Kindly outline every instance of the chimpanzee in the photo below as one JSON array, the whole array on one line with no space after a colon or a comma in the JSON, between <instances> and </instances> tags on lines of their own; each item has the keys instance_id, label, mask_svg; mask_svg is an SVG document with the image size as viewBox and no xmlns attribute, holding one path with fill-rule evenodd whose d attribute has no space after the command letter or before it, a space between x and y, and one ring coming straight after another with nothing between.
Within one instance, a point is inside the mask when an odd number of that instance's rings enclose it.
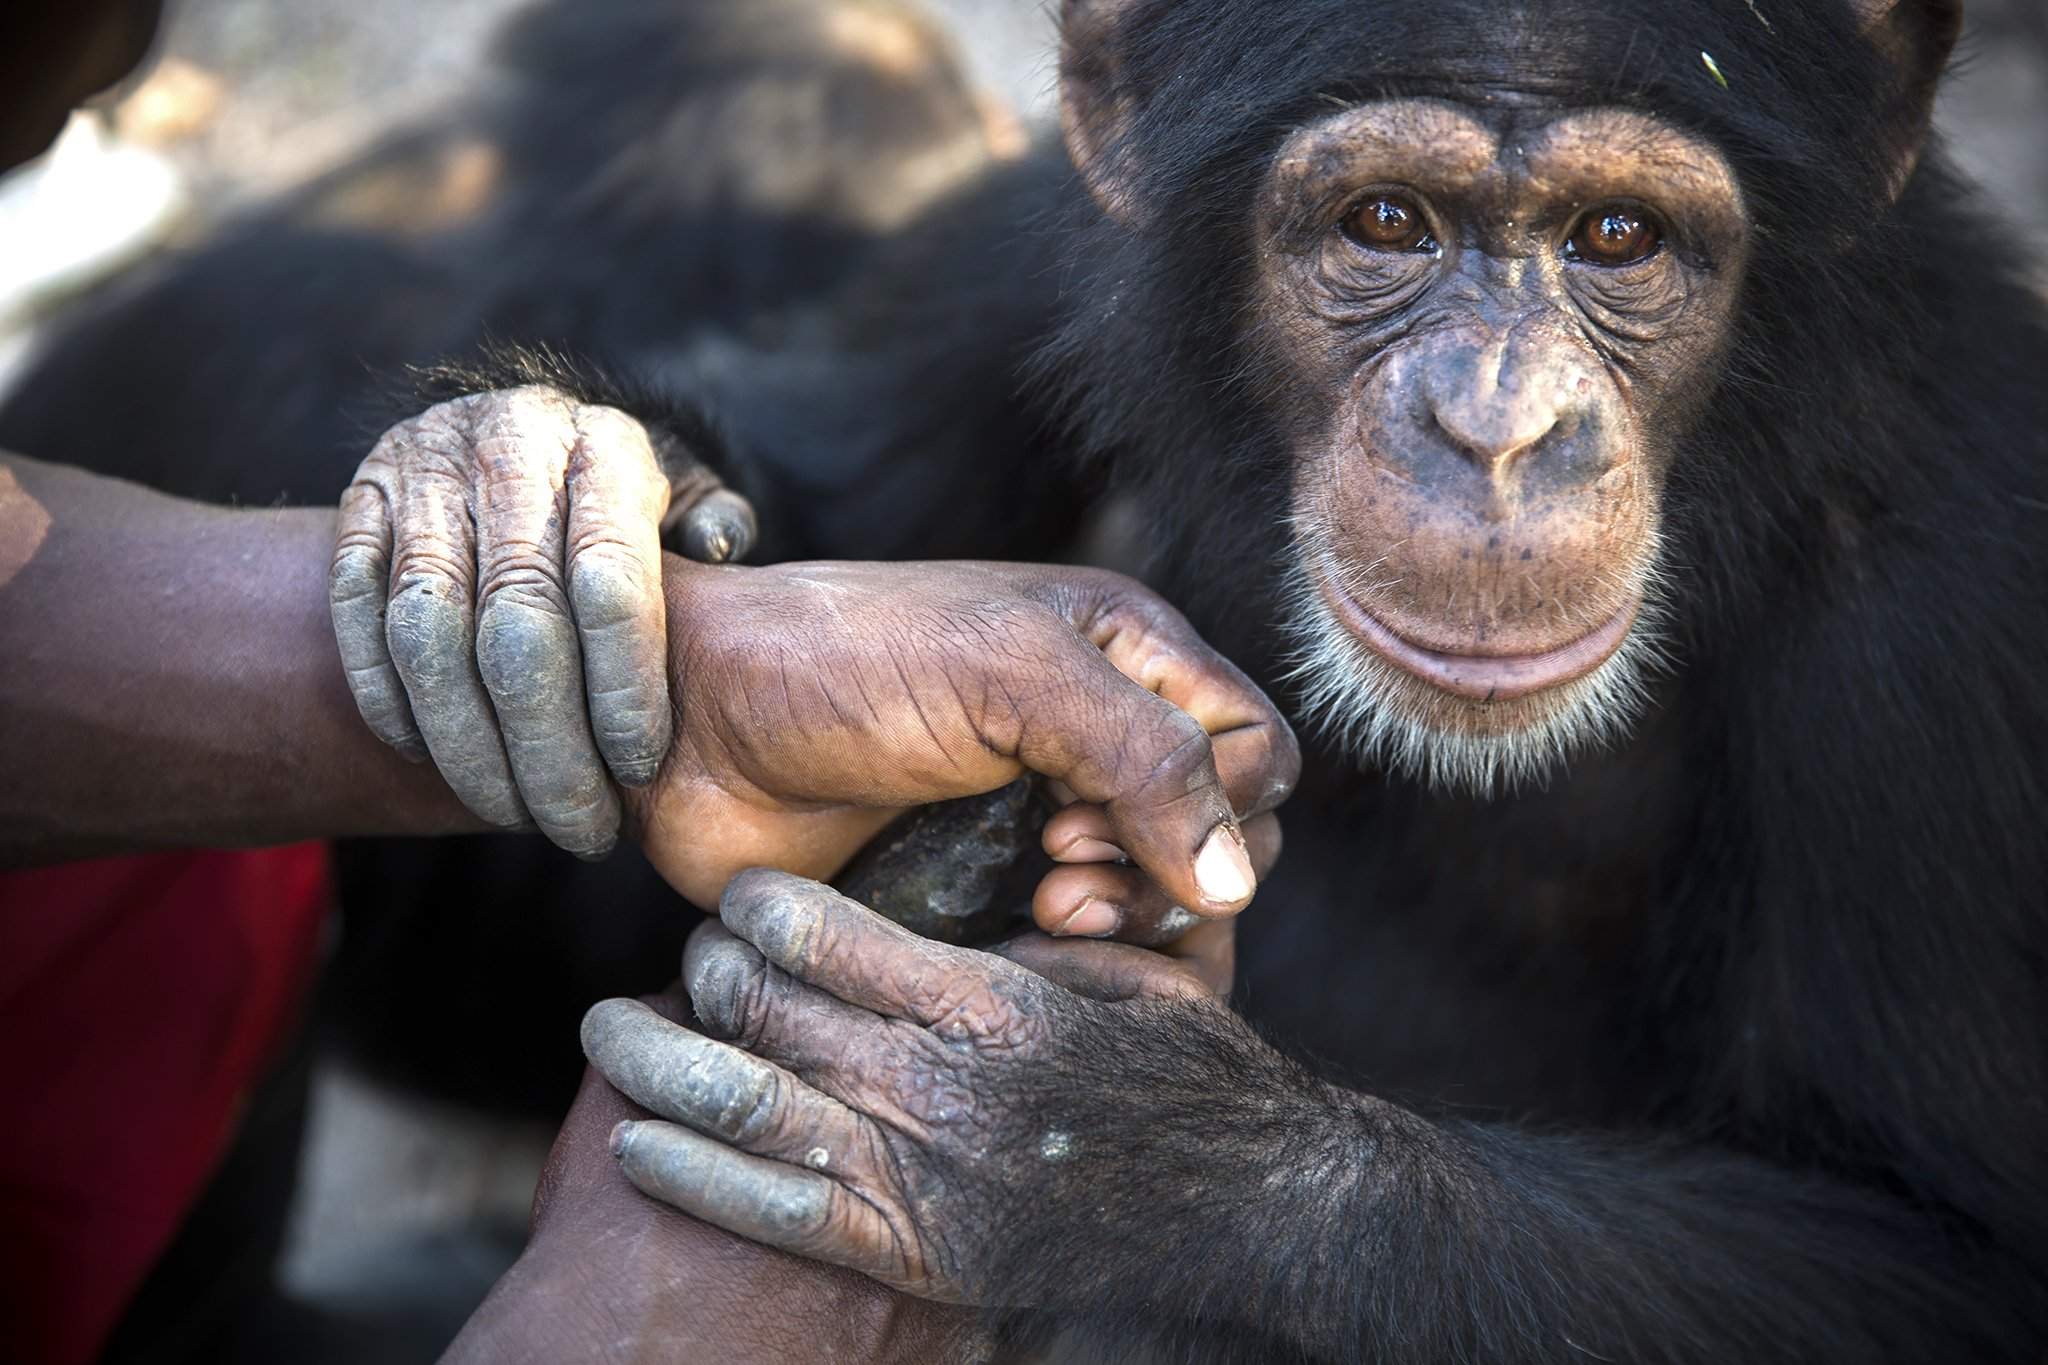
<instances>
[{"instance_id":1,"label":"chimpanzee","mask_svg":"<svg viewBox=\"0 0 2048 1365\"><path fill-rule=\"evenodd\" d=\"M218 281L322 284L294 325L382 339L374 359L423 357L485 328L607 358L638 386L584 385L576 368L526 362L507 378L626 408L757 502L766 555L1061 554L1079 509L1115 492L1143 511L1158 581L1321 736L1287 816L1289 851L1242 932L1238 1004L1249 1019L1315 1050L1309 1066L1105 944L1014 949L1031 967L905 940L830 893L764 873L737 883L685 967L704 1023L787 1072L680 1031L639 1038L723 1077L720 1113L640 1085L669 1118L618 1137L636 1181L730 1227L921 1291L1025 1310L1014 1325L1117 1351L1162 1343L1185 1359L2039 1360L2048 1339L2048 861L2036 816L2048 771L2048 311L2018 282L2026 262L1927 137L1927 111L1961 17L1955 0L1686 0L1649 11L1569 0L1405 6L1342 0L1065 0L1061 95L1065 155L994 156L909 215L822 245L799 227L743 224L689 170L753 123L676 117L597 162L546 159L583 136L622 135L588 86L543 83L505 114L517 206L402 251L409 275L273 217L73 335L0 440L59 457L147 438L150 411L177 410L224 450L248 414L308 410L305 396L208 384L284 330L272 297L222 313ZM694 36L742 8L644 3L529 20L531 71L584 59L627 99L654 100L666 22ZM24 413L87 392L95 359L136 413L70 445ZM591 1049L630 1088L632 1013L609 1005L591 1019ZM422 258L447 260L439 302L399 318Z\"/></svg>"}]
</instances>

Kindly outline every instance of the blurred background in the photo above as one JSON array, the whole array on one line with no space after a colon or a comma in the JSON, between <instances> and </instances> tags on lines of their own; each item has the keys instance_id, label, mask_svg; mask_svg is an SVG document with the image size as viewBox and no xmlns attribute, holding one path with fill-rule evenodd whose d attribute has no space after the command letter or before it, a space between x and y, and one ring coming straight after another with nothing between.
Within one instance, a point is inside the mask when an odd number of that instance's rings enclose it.
<instances>
[{"instance_id":1,"label":"blurred background","mask_svg":"<svg viewBox=\"0 0 2048 1365\"><path fill-rule=\"evenodd\" d=\"M0 181L0 390L4 390L41 324L123 265L205 232L211 224L350 158L397 125L425 122L493 78L490 39L498 24L525 0L174 0L154 61L73 124L52 154ZM325 1055L315 1060L313 1115L284 1273L291 1296L331 1326L317 1359L431 1360L519 1248L531 1189L554 1128L550 1122L485 1116L376 1085ZM1979 0L1939 117L1958 158L2048 259L2048 0ZM986 87L1029 121L1045 117L1053 90L1052 13L1037 0L928 0L953 27L967 59ZM316 1359L302 1340L287 1358Z\"/></svg>"}]
</instances>

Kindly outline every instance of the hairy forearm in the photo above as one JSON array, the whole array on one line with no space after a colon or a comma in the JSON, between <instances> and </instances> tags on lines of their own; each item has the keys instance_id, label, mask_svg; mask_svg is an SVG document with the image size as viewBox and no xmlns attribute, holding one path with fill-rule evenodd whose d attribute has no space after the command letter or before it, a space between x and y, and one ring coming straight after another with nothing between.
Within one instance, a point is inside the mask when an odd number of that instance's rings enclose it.
<instances>
[{"instance_id":1,"label":"hairy forearm","mask_svg":"<svg viewBox=\"0 0 2048 1365\"><path fill-rule=\"evenodd\" d=\"M2022 1357L2034 1330L2019 1305L2039 1301L2040 1286L1963 1228L1879 1191L1707 1147L1535 1134L1509 1125L1438 1123L1372 1097L1336 1090L1272 1052L1221 1010L1188 1014L1174 1031L1147 1030L1143 1055L1104 1039L1085 1084L1052 1078L1038 1104L1054 1128L1083 1121L1060 1113L1060 1090L1116 1096L1129 1151L1093 1155L1118 1178L1086 1189L1087 1226L1029 1226L976 1300L1030 1305L1045 1327L1121 1342L1141 1323L1177 1358L1456 1361L2001 1360ZM1059 1189L1062 1174L1029 1169L1004 1201L1017 1207L1075 1207L1080 1192Z\"/></svg>"},{"instance_id":2,"label":"hairy forearm","mask_svg":"<svg viewBox=\"0 0 2048 1365\"><path fill-rule=\"evenodd\" d=\"M409 765L369 734L354 707L334 642L326 582L335 519L329 510L227 510L172 499L130 484L12 456L0 456L0 754L0 863L20 864L162 846L265 844L319 836L440 833L479 828L430 767Z\"/></svg>"},{"instance_id":3,"label":"hairy forearm","mask_svg":"<svg viewBox=\"0 0 2048 1365\"><path fill-rule=\"evenodd\" d=\"M1436 1125L1376 1100L1354 1097L1355 1109L1334 1121L1326 1141L1296 1140L1308 1163L1259 1171L1230 1232L1188 1302L1235 1327L1281 1324L1290 1345L1321 1359L1532 1362L1575 1360L1718 1362L1730 1360L1917 1361L1940 1358L2023 1359L2029 1333L2009 1305L2024 1286L1995 1261L1959 1232L1880 1194L1709 1149L1632 1147L1477 1124ZM1219 1186L1209 1207L1234 1207Z\"/></svg>"}]
</instances>

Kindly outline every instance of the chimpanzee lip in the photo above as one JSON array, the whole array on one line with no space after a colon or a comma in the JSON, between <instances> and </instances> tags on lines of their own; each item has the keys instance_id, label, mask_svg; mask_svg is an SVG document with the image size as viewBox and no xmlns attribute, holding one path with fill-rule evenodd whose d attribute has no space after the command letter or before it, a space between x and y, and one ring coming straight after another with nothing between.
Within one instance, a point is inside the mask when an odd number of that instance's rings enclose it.
<instances>
[{"instance_id":1,"label":"chimpanzee lip","mask_svg":"<svg viewBox=\"0 0 2048 1365\"><path fill-rule=\"evenodd\" d=\"M1320 589L1343 625L1378 655L1415 678L1452 695L1477 702L1506 702L1568 684L1596 670L1627 640L1641 605L1641 597L1633 593L1609 619L1578 638L1541 653L1514 655L1455 654L1432 649L1407 639L1377 617L1325 574Z\"/></svg>"}]
</instances>

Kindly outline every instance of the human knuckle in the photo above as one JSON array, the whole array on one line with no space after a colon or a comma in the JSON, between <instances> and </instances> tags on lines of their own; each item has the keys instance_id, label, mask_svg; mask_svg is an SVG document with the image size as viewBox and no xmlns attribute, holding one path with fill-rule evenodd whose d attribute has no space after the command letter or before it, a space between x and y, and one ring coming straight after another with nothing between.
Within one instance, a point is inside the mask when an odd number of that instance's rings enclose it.
<instances>
[{"instance_id":1,"label":"human knuckle","mask_svg":"<svg viewBox=\"0 0 2048 1365\"><path fill-rule=\"evenodd\" d=\"M1145 743L1133 756L1145 767L1139 786L1149 791L1165 791L1175 795L1193 791L1206 782L1213 766L1212 739L1197 720L1177 707L1163 706L1156 708L1144 727Z\"/></svg>"}]
</instances>

